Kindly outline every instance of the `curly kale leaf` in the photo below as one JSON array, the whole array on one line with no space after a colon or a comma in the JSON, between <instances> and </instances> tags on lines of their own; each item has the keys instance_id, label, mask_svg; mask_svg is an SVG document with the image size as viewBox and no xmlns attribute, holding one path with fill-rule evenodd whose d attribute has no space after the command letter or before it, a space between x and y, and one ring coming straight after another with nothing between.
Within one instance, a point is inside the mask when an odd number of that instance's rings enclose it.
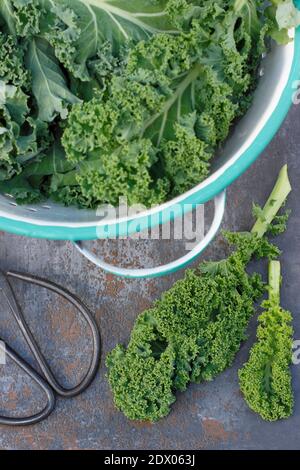
<instances>
[{"instance_id":1,"label":"curly kale leaf","mask_svg":"<svg viewBox=\"0 0 300 470\"><path fill-rule=\"evenodd\" d=\"M51 143L52 138L46 124L38 119L29 115L28 96L19 88L12 85L8 85L0 81L0 188L1 192L7 193L15 197L18 202L37 202L41 196L40 189L32 186L26 175L26 167L31 161L40 160L44 157L44 153Z\"/></svg>"},{"instance_id":2,"label":"curly kale leaf","mask_svg":"<svg viewBox=\"0 0 300 470\"><path fill-rule=\"evenodd\" d=\"M40 21L43 11L40 0L1 0L0 5L0 14L8 32L15 36L28 37L36 35L40 32Z\"/></svg>"},{"instance_id":3,"label":"curly kale leaf","mask_svg":"<svg viewBox=\"0 0 300 470\"><path fill-rule=\"evenodd\" d=\"M129 43L135 43L141 40L147 39L153 35L161 32L176 33L175 29L171 22L166 10L168 0L139 0L128 2L124 0L105 0L75 0L71 2L67 0L43 0L43 6L48 12L49 21L45 28L46 37L55 49L56 54L60 61L71 74L84 81L88 81L90 77L88 61L101 53L107 42L111 44L114 56L121 55L123 46Z\"/></svg>"},{"instance_id":4,"label":"curly kale leaf","mask_svg":"<svg viewBox=\"0 0 300 470\"><path fill-rule=\"evenodd\" d=\"M122 194L124 185L122 180L124 151L128 152L128 162L132 158L130 149L137 146L137 141L148 147L148 172L139 188L148 187L156 174L160 172L169 180L173 195L182 193L207 177L213 149L227 136L237 111L237 105L232 102L232 88L219 79L211 64L207 65L207 58L201 46L202 31L196 25L190 32L175 36L162 34L139 44L130 50L126 66L121 74L113 77L109 89L87 103L76 105L71 112L62 140L68 159L78 163L76 179L67 174L61 181L59 187L67 186L66 181L73 181L73 190L82 195L86 200L86 205L108 202L114 204L118 196L126 196L135 203L138 195L137 182L131 182ZM121 187L118 179L114 179L116 192L120 187L119 193L106 194L104 199L100 182L109 174L109 164L119 168ZM162 198L153 198L141 193L139 202L149 205L152 201L159 202ZM159 179L153 182L153 186L168 187ZM142 168L139 174L144 174Z\"/></svg>"},{"instance_id":5,"label":"curly kale leaf","mask_svg":"<svg viewBox=\"0 0 300 470\"><path fill-rule=\"evenodd\" d=\"M22 165L38 155L47 147L49 139L47 127L43 122L33 118L29 115L28 96L19 88L12 85L6 85L5 82L0 81L0 181L8 180L13 176L21 172Z\"/></svg>"},{"instance_id":6,"label":"curly kale leaf","mask_svg":"<svg viewBox=\"0 0 300 470\"><path fill-rule=\"evenodd\" d=\"M46 122L51 122L58 114L64 120L67 115L68 106L79 101L70 91L65 77L53 50L47 41L42 38L41 23L48 23L49 19L39 0L4 0L0 5L0 13L10 34L8 36L1 34L0 38L1 52L3 59L0 70L0 77L7 82L25 87L32 93L36 100L40 119Z\"/></svg>"},{"instance_id":7,"label":"curly kale leaf","mask_svg":"<svg viewBox=\"0 0 300 470\"><path fill-rule=\"evenodd\" d=\"M17 203L30 203L37 202L44 199L49 191L48 187L49 183L47 176L54 175L58 173L62 173L67 172L73 168L72 164L66 160L64 151L60 144L56 142L52 145L49 141L48 149L43 151L42 155L28 162L24 167L22 174L14 176L11 180L0 183L0 190L9 194L15 198Z\"/></svg>"},{"instance_id":8,"label":"curly kale leaf","mask_svg":"<svg viewBox=\"0 0 300 470\"><path fill-rule=\"evenodd\" d=\"M119 345L115 349L110 355L107 360L107 365L113 367L113 372L110 377L110 381L111 385L115 391L115 400L116 406L125 411L125 414L129 419L148 420L154 421L169 413L169 407L175 400L172 388L172 379L175 359L175 355L172 346L165 349L158 358L137 349L129 352Z\"/></svg>"},{"instance_id":9,"label":"curly kale leaf","mask_svg":"<svg viewBox=\"0 0 300 470\"><path fill-rule=\"evenodd\" d=\"M41 153L42 150L47 147L49 138L47 125L35 117L35 109L30 109L30 97L31 75L25 67L25 49L24 44L20 44L16 38L12 35L0 32L0 110L1 118L0 157L0 180L7 180L20 172L24 164ZM13 179L7 189L13 188L14 181L21 181Z\"/></svg>"},{"instance_id":10,"label":"curly kale leaf","mask_svg":"<svg viewBox=\"0 0 300 470\"><path fill-rule=\"evenodd\" d=\"M17 41L14 36L5 34L0 31L0 80L10 85L19 86L23 87L27 91L29 90L30 82L30 76L29 72L25 69L24 64L24 49Z\"/></svg>"},{"instance_id":11,"label":"curly kale leaf","mask_svg":"<svg viewBox=\"0 0 300 470\"><path fill-rule=\"evenodd\" d=\"M76 198L80 199L83 206L94 207L101 203L109 203L118 206L120 197L126 197L129 205L141 203L148 205L156 205L164 200L168 191L167 181L159 180L154 184L149 171L156 158L155 152L149 140L145 139L138 139L124 144L116 149L102 147L101 158L92 156L85 161L79 162L73 171L62 174L56 174L52 179L50 188L52 197L63 203L70 204L70 202L76 203ZM85 131L90 134L88 126ZM99 132L99 137L104 136ZM68 159L69 164L73 159ZM99 127L102 124L98 120Z\"/></svg>"},{"instance_id":12,"label":"curly kale leaf","mask_svg":"<svg viewBox=\"0 0 300 470\"><path fill-rule=\"evenodd\" d=\"M292 319L291 314L283 309L280 305L279 291L280 287L280 262L272 261L269 266L269 300L263 302L264 312L260 315L257 333L257 341L251 349L249 360L239 372L240 386L245 399L250 408L261 415L264 420L272 421L289 417L293 410L293 398L291 374L289 367L292 361L293 330L291 326Z\"/></svg>"},{"instance_id":13,"label":"curly kale leaf","mask_svg":"<svg viewBox=\"0 0 300 470\"><path fill-rule=\"evenodd\" d=\"M39 117L42 121L49 122L53 121L58 114L62 119L66 119L68 112L68 105L78 103L80 100L69 91L66 80L52 49L46 41L40 38L35 38L30 41L26 56L26 65L32 76L32 92L36 99L39 112Z\"/></svg>"},{"instance_id":14,"label":"curly kale leaf","mask_svg":"<svg viewBox=\"0 0 300 470\"><path fill-rule=\"evenodd\" d=\"M36 203L41 201L42 195L39 188L35 188L30 184L29 180L22 175L23 174L18 174L8 181L0 181L0 191L3 193L8 194L13 197L17 204L22 204L27 203L31 204Z\"/></svg>"},{"instance_id":15,"label":"curly kale leaf","mask_svg":"<svg viewBox=\"0 0 300 470\"><path fill-rule=\"evenodd\" d=\"M107 359L107 365L109 369L109 381L113 391L116 405L122 411L131 419L155 421L169 413L171 404L175 401L174 394L176 388L184 390L189 381L191 369L191 361L197 357L199 350L197 343L197 332L208 323L211 310L206 308L205 297L213 300L214 291L210 290L202 278L192 271L187 271L185 279L176 283L151 310L146 311L139 316L133 329L130 342L127 349L121 348L122 355L119 354L120 346L111 352ZM166 367L166 357L171 360ZM157 369L162 375L157 376ZM209 283L212 287L213 281ZM147 380L146 384L144 376Z\"/></svg>"}]
</instances>

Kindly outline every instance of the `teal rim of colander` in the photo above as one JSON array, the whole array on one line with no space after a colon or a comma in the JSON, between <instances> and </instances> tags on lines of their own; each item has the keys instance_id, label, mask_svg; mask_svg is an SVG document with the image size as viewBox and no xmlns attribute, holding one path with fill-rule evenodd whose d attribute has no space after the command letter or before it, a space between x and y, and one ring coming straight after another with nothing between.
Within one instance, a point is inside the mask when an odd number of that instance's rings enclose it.
<instances>
[{"instance_id":1,"label":"teal rim of colander","mask_svg":"<svg viewBox=\"0 0 300 470\"><path fill-rule=\"evenodd\" d=\"M293 62L289 78L286 87L274 112L258 136L248 149L224 172L207 186L200 189L180 202L179 205L183 205L181 214L185 213L192 205L201 204L209 201L226 188L243 173L257 159L273 138L279 129L287 114L292 104L292 95L293 85L295 81L300 79L300 26L295 33L295 45ZM153 227L153 220L157 220L156 225L167 222L176 217L176 213L172 211L172 205L166 208L162 208L154 218L148 215L142 216L136 220L131 229L127 229L130 220L119 223L117 221L101 228L100 231L98 225L86 227L71 227L34 224L2 217L0 217L0 229L14 234L35 238L39 238L57 240L92 240L100 238L107 238L126 235Z\"/></svg>"}]
</instances>

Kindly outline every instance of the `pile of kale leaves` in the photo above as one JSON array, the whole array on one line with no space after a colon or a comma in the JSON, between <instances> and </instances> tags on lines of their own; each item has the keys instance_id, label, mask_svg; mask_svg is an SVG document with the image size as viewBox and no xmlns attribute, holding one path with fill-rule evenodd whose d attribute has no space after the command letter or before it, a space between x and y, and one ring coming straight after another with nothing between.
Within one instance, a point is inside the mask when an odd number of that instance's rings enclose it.
<instances>
[{"instance_id":1,"label":"pile of kale leaves","mask_svg":"<svg viewBox=\"0 0 300 470\"><path fill-rule=\"evenodd\" d=\"M19 203L35 202L48 198L70 205L91 208L104 203L117 205L120 197L126 197L129 205L139 203L149 206L160 203L191 188L209 175L211 160L217 148L226 138L235 120L247 111L256 85L259 64L271 38L282 44L289 42L288 29L299 24L299 13L291 0L132 0L0 0L0 191L14 196Z\"/></svg>"}]
</instances>

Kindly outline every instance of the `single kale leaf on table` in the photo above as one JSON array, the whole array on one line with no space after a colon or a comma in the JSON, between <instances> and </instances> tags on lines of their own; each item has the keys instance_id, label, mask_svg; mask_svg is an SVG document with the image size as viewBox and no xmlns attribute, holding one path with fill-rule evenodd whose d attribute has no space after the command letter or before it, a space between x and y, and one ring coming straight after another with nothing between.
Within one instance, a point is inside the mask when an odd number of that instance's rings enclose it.
<instances>
[{"instance_id":1,"label":"single kale leaf on table","mask_svg":"<svg viewBox=\"0 0 300 470\"><path fill-rule=\"evenodd\" d=\"M292 415L294 401L292 387L292 380L290 368L292 361L293 331L291 324L292 318L291 314L280 306L280 261L271 261L269 265L269 298L262 303L264 310L259 317L259 324L257 332L257 341L251 349L249 360L239 372L240 386L245 399L251 409L261 415L263 419L270 421L286 418Z\"/></svg>"},{"instance_id":2,"label":"single kale leaf on table","mask_svg":"<svg viewBox=\"0 0 300 470\"><path fill-rule=\"evenodd\" d=\"M268 48L268 42L271 37L281 44L288 42L288 29L300 23L299 15L291 0L272 0L267 9L261 0L67 0L0 0L0 191L13 195L19 203L32 202L49 197L66 205L94 208L103 203L118 204L120 197L126 197L130 205L140 203L149 207L167 200L193 187L209 175L211 162L219 146L224 142L237 119L248 110L257 81L257 71L263 54Z\"/></svg>"}]
</instances>

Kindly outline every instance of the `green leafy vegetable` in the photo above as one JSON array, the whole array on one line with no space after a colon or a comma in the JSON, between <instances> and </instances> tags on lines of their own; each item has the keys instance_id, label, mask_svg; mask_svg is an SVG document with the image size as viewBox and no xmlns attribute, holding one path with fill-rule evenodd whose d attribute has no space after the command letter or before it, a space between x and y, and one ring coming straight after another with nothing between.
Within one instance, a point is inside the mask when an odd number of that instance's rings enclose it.
<instances>
[{"instance_id":1,"label":"green leafy vegetable","mask_svg":"<svg viewBox=\"0 0 300 470\"><path fill-rule=\"evenodd\" d=\"M0 81L0 181L3 181L21 172L21 167L22 163L32 159L40 154L48 144L47 128L43 122L29 115L28 98L26 94L18 87L11 85L6 85L5 82ZM4 182L2 186L5 193L6 191Z\"/></svg>"},{"instance_id":2,"label":"green leafy vegetable","mask_svg":"<svg viewBox=\"0 0 300 470\"><path fill-rule=\"evenodd\" d=\"M23 67L24 55L24 49L21 47L13 36L2 34L0 31L0 77L1 81L11 85L24 87L24 89L28 89L30 85L30 76L27 70Z\"/></svg>"},{"instance_id":3,"label":"green leafy vegetable","mask_svg":"<svg viewBox=\"0 0 300 470\"><path fill-rule=\"evenodd\" d=\"M42 121L51 122L58 114L63 119L67 118L68 111L67 104L73 104L79 101L68 89L65 78L62 73L58 63L50 46L44 39L36 38L31 40L27 50L26 63L27 69L31 71L32 81L32 93L36 99L39 111L39 117Z\"/></svg>"},{"instance_id":4,"label":"green leafy vegetable","mask_svg":"<svg viewBox=\"0 0 300 470\"><path fill-rule=\"evenodd\" d=\"M294 0L271 0L271 6L267 10L267 15L269 19L269 26L270 36L280 44L287 44L290 40L289 29L298 26L300 21L300 11L296 8Z\"/></svg>"},{"instance_id":5,"label":"green leafy vegetable","mask_svg":"<svg viewBox=\"0 0 300 470\"><path fill-rule=\"evenodd\" d=\"M118 205L120 196L126 196L129 206L141 202L148 205L155 205L165 200L168 188L167 182L159 179L154 188L149 170L155 159L155 154L149 141L141 139L124 145L115 150L102 146L102 163L92 157L86 161L79 162L77 168L68 173L54 175L51 180L51 196L62 203L75 204L79 198L84 206L94 207L99 200L113 204ZM101 121L99 121L100 131L98 135L101 139L102 134ZM98 127L96 120L94 130Z\"/></svg>"},{"instance_id":6,"label":"green leafy vegetable","mask_svg":"<svg viewBox=\"0 0 300 470\"><path fill-rule=\"evenodd\" d=\"M167 0L137 0L131 1L119 0L43 0L43 7L54 14L53 22L47 30L46 37L54 47L58 58L75 77L88 81L90 77L88 66L88 61L97 55L108 42L112 45L112 52L116 54L120 53L124 45L131 42L136 42L151 37L154 33L165 32L172 33L176 32L166 11Z\"/></svg>"},{"instance_id":7,"label":"green leafy vegetable","mask_svg":"<svg viewBox=\"0 0 300 470\"><path fill-rule=\"evenodd\" d=\"M280 261L271 261L269 265L269 299L261 304L265 310L259 317L259 326L257 332L257 341L251 349L249 360L239 372L240 386L245 399L250 408L261 415L264 420L272 421L289 417L293 410L293 397L291 373L289 367L292 361L293 330L291 326L292 316L280 306Z\"/></svg>"},{"instance_id":8,"label":"green leafy vegetable","mask_svg":"<svg viewBox=\"0 0 300 470\"><path fill-rule=\"evenodd\" d=\"M134 183L127 188L115 186L116 193L108 191L104 200L101 181L109 177L111 163L118 168L121 175L123 167L122 159L123 149L146 139L153 158L141 186L162 186L162 180L155 175L159 172L169 181L171 194L176 195L189 189L208 176L211 159L216 148L228 135L232 122L250 104L245 92L251 85L250 74L244 73L251 47L251 40L249 35L249 46L241 54L236 50L230 56L228 52L228 31L224 27L215 33L215 38L210 38L198 22L194 22L189 31L175 35L159 34L146 41L141 41L129 51L127 62L120 76L113 77L108 91L96 97L87 104L75 106L71 114L62 140L68 159L78 161L86 160L84 165L77 164L81 171L74 172L74 178L62 179L59 192L62 196L72 180L73 190L85 198L88 206L103 202L115 203L120 196L127 196L129 203L139 202L149 206L152 201L160 202L166 196L159 191L160 197L156 199L140 192ZM219 21L232 22L232 28L243 13L234 14L222 10ZM238 56L242 74L233 71ZM256 41L257 53L264 51L264 46ZM110 159L111 154L120 154L119 160ZM93 195L88 188L93 175ZM97 112L98 121L94 120Z\"/></svg>"},{"instance_id":9,"label":"green leafy vegetable","mask_svg":"<svg viewBox=\"0 0 300 470\"><path fill-rule=\"evenodd\" d=\"M15 36L28 37L39 33L39 27L40 19L42 12L40 0L1 0L0 5L0 14L2 17L10 34Z\"/></svg>"},{"instance_id":10,"label":"green leafy vegetable","mask_svg":"<svg viewBox=\"0 0 300 470\"><path fill-rule=\"evenodd\" d=\"M241 343L246 337L246 330L250 319L254 312L254 302L264 293L264 284L258 274L249 275L245 268L253 256L274 258L280 253L275 246L269 243L265 235L272 221L291 190L287 174L287 168L283 167L276 185L262 212L265 222L260 218L253 228L252 232L240 233L226 233L226 239L237 248L226 260L202 263L198 269L187 271L185 278L179 281L156 302L154 307L139 315L132 331L128 347L119 345L107 356L108 375L116 406L130 419L156 421L169 413L171 404L175 401L175 391L184 391L189 383L212 379L232 363ZM278 230L283 231L282 222Z\"/></svg>"},{"instance_id":11,"label":"green leafy vegetable","mask_svg":"<svg viewBox=\"0 0 300 470\"><path fill-rule=\"evenodd\" d=\"M95 208L104 203L117 205L120 197L126 197L130 205L137 203L149 206L161 203L194 187L209 175L213 157L224 142L237 119L249 109L256 84L262 54L267 51L271 36L281 45L289 41L288 29L300 23L299 13L290 0L273 0L269 3L258 0L95 0L0 0L0 80L14 96L14 100L22 101L23 110L17 118L11 112L5 98L1 100L1 134L0 177L2 190L17 195L20 203L49 197L67 205L75 204L80 207ZM56 141L67 165L55 169L47 157ZM44 175L29 175L44 158Z\"/></svg>"}]
</instances>

